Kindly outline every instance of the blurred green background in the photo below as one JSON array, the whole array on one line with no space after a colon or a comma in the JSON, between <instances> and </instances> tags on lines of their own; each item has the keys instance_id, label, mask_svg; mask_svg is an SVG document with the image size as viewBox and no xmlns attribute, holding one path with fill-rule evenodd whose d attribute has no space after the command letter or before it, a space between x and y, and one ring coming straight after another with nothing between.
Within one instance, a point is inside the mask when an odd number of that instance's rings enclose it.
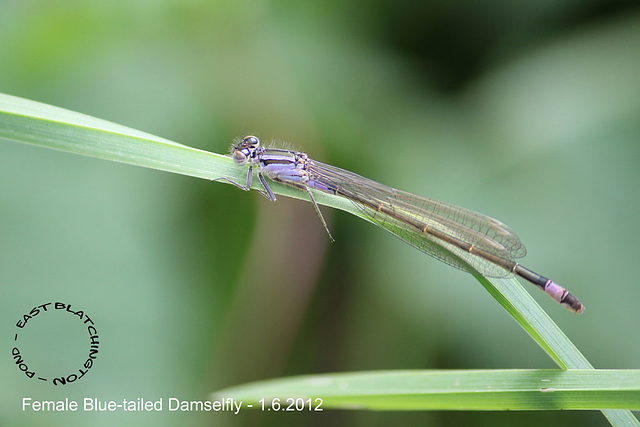
<instances>
[{"instance_id":1,"label":"blurred green background","mask_svg":"<svg viewBox=\"0 0 640 427\"><path fill-rule=\"evenodd\" d=\"M640 253L640 9L635 2L594 0L549 2L331 1L23 1L1 0L0 5L0 92L48 103L116 122L197 148L224 153L235 136L252 133L403 190L453 203L496 217L516 230L530 252L523 264L554 279L577 295L588 308L583 316L572 315L528 284L530 291L597 368L640 368L640 290L636 270ZM202 400L210 391L245 382L288 375L385 369L554 368L552 361L471 277L434 260L350 214L325 210L336 243L330 243L310 204L280 197L276 204L226 185L57 152L1 140L0 146L0 326L2 341L0 424L5 425L303 425L541 425L607 425L599 412L491 413L379 413L336 411L309 414L131 413L22 413L20 399L164 399ZM24 377L10 359L16 321L35 305L61 300L92 315L100 334L100 356L88 376L62 389Z\"/></svg>"}]
</instances>

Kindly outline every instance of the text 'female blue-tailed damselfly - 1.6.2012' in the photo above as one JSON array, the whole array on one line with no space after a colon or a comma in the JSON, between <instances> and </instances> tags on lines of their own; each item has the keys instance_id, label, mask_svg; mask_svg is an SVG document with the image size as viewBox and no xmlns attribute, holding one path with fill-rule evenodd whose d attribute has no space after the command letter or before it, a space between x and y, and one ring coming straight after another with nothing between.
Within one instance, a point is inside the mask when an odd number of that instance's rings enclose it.
<instances>
[{"instance_id":1,"label":"text 'female blue-tailed damselfly - 1.6.2012'","mask_svg":"<svg viewBox=\"0 0 640 427\"><path fill-rule=\"evenodd\" d=\"M493 218L462 208L395 189L345 170L310 159L304 152L263 147L256 136L246 136L233 145L231 152L234 162L240 166L248 166L247 180L244 186L227 178L220 178L246 191L250 190L254 166L263 189L258 192L271 201L277 200L265 178L306 191L323 225L331 237L325 221L316 202L311 189L343 197L350 201L371 221L423 252L461 270L468 271L470 266L484 276L498 278L517 275L539 287L556 301L572 311L582 313L585 307L569 292L551 280L520 265L515 260L526 255L526 250L520 240L510 228Z\"/></svg>"}]
</instances>

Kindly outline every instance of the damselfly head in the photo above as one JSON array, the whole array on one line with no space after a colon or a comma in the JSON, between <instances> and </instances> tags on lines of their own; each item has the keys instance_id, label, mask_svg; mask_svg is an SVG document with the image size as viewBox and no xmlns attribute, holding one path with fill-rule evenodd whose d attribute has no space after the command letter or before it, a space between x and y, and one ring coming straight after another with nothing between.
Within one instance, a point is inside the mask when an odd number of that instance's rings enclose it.
<instances>
[{"instance_id":1,"label":"damselfly head","mask_svg":"<svg viewBox=\"0 0 640 427\"><path fill-rule=\"evenodd\" d=\"M236 164L241 166L245 164L252 158L256 157L257 150L260 146L260 142L258 138L254 136L250 135L245 137L237 144L233 145L231 152L233 160Z\"/></svg>"}]
</instances>

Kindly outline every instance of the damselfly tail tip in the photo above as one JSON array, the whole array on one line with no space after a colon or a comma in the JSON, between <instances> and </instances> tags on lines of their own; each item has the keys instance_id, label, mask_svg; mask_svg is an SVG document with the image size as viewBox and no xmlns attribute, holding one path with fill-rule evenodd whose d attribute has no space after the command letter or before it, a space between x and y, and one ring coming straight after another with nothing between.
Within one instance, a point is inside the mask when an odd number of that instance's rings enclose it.
<instances>
[{"instance_id":1,"label":"damselfly tail tip","mask_svg":"<svg viewBox=\"0 0 640 427\"><path fill-rule=\"evenodd\" d=\"M563 305L568 309L578 314L582 314L584 312L585 308L574 296L569 293L568 296L571 297L571 303L567 302L567 298L565 298L565 302L561 303Z\"/></svg>"},{"instance_id":2,"label":"damselfly tail tip","mask_svg":"<svg viewBox=\"0 0 640 427\"><path fill-rule=\"evenodd\" d=\"M568 309L578 314L582 314L585 308L583 304L574 296L572 294L565 290L565 294L564 294L559 302Z\"/></svg>"},{"instance_id":3,"label":"damselfly tail tip","mask_svg":"<svg viewBox=\"0 0 640 427\"><path fill-rule=\"evenodd\" d=\"M551 280L547 280L543 288L546 293L552 298L559 303L569 310L579 314L583 313L585 308L579 300L564 288L559 285Z\"/></svg>"}]
</instances>

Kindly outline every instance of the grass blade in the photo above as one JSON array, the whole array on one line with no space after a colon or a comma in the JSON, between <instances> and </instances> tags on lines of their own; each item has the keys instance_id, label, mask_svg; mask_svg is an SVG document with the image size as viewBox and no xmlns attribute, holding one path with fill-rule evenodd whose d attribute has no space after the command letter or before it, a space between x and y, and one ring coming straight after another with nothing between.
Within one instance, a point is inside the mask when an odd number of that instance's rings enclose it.
<instances>
[{"instance_id":1,"label":"grass blade","mask_svg":"<svg viewBox=\"0 0 640 427\"><path fill-rule=\"evenodd\" d=\"M640 409L640 370L459 370L453 371L387 371L305 376L257 382L221 390L210 399L232 398L245 404L259 405L260 398L268 402L277 397L285 407L287 398L311 399L312 405L316 398L322 399L324 408L347 409L390 410L588 410L608 408Z\"/></svg>"}]
</instances>

